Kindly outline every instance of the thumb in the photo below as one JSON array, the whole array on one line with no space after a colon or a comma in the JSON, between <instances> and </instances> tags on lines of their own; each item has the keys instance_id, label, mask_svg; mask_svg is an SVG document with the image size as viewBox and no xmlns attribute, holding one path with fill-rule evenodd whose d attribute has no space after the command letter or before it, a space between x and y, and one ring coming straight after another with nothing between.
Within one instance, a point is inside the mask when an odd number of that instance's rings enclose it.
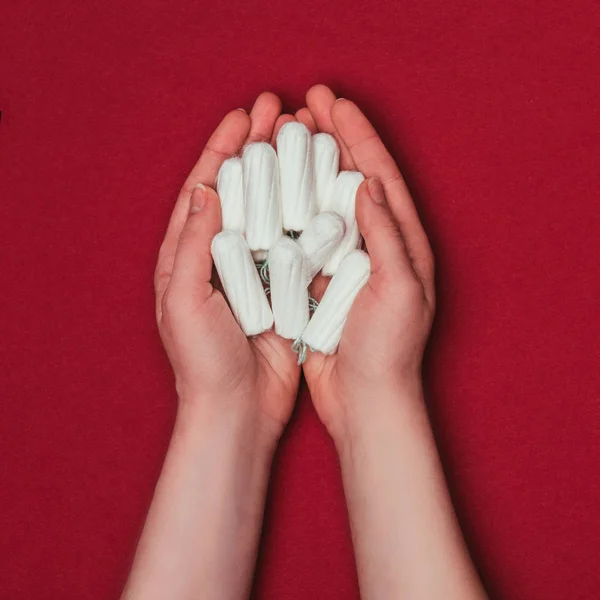
<instances>
[{"instance_id":1,"label":"thumb","mask_svg":"<svg viewBox=\"0 0 600 600\"><path fill-rule=\"evenodd\" d=\"M211 278L213 262L211 254L211 243L214 237L221 229L221 211L219 198L216 192L211 188L198 184L193 191L190 203L190 209L184 226L180 235L176 251L170 285L172 289L185 294L193 294L196 301L204 301L212 294Z\"/></svg>"},{"instance_id":2,"label":"thumb","mask_svg":"<svg viewBox=\"0 0 600 600\"><path fill-rule=\"evenodd\" d=\"M371 263L372 280L385 280L408 274L414 277L414 271L398 226L389 209L381 181L376 177L371 177L363 182L358 189L356 199L356 217L359 229L364 239Z\"/></svg>"}]
</instances>

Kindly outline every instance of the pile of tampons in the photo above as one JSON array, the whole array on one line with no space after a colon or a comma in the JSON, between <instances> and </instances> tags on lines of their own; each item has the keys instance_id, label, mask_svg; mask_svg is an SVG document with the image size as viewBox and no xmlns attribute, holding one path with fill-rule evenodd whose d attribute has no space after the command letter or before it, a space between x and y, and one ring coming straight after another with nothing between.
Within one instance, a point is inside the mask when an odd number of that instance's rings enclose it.
<instances>
[{"instance_id":1,"label":"pile of tampons","mask_svg":"<svg viewBox=\"0 0 600 600\"><path fill-rule=\"evenodd\" d=\"M252 143L245 148L241 157L230 158L223 163L217 178L217 187L222 209L222 231L214 237L211 249L215 265L234 316L247 337L257 335L274 327L279 336L293 340L295 349L301 347L326 354L334 353L339 343L347 317L356 296L370 275L370 262L367 254L360 250L361 239L355 217L355 201L357 189L364 178L360 172L339 170L339 149L332 135L324 133L313 135L302 123L290 122L282 127L276 138L276 150L268 143ZM309 284L319 272L332 278L318 306L309 296Z\"/></svg>"}]
</instances>

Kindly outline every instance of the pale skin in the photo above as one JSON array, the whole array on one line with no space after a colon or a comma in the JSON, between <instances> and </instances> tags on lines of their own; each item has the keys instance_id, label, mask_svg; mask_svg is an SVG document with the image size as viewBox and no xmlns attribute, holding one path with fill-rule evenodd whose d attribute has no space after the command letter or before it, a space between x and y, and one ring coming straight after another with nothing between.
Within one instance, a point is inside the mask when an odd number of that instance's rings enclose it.
<instances>
[{"instance_id":1,"label":"pale skin","mask_svg":"<svg viewBox=\"0 0 600 600\"><path fill-rule=\"evenodd\" d=\"M310 352L303 369L317 412L338 448L355 551L361 596L366 599L480 599L487 598L467 551L451 503L424 404L421 381L421 363L435 308L433 256L412 200L397 167L369 122L353 102L337 99L331 90L319 84L307 92L307 105L294 115L281 115L281 102L271 93L261 93L249 115L240 110L229 112L215 131L180 192L159 255L155 278L157 319L160 333L174 371L179 404L173 436L122 599L132 600L157 598L234 600L249 597L272 455L291 415L301 373L289 343L271 331L247 340L237 325L213 275L210 242L221 226L219 200L213 189L220 164L252 141L273 141L283 123L298 119L313 131L332 132L341 148L341 169L359 169L366 177L357 194L356 215L371 260L372 275L352 307L337 354L328 357ZM314 282L312 293L319 298L328 282L323 276Z\"/></svg>"}]
</instances>

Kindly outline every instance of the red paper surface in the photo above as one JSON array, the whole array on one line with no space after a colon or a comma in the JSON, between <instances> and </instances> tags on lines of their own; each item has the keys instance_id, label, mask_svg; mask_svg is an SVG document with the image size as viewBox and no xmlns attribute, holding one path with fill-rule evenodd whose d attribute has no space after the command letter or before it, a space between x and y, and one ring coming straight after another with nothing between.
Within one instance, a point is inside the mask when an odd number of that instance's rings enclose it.
<instances>
[{"instance_id":1,"label":"red paper surface","mask_svg":"<svg viewBox=\"0 0 600 600\"><path fill-rule=\"evenodd\" d=\"M152 278L155 258L177 191L215 125L229 108L248 107L264 88L280 94L289 110L300 107L307 87L321 81L365 108L398 160L415 195L437 257L439 311L425 369L431 413L455 503L475 561L493 597L515 600L593 599L599 597L600 293L600 108L600 10L597 2L439 0L326 3L214 2L21 0L3 5L0 23L0 237L2 244L0 311L0 598L106 600L120 593L161 465L176 411L172 377L154 326ZM274 466L254 594L260 600L358 599L352 550L335 452L303 392Z\"/></svg>"}]
</instances>

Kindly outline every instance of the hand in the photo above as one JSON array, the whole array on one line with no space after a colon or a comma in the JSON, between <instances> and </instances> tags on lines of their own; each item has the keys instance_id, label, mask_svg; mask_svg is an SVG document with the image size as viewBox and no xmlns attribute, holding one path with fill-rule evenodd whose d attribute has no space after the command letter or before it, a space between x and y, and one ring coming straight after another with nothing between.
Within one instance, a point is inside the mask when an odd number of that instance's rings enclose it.
<instances>
[{"instance_id":1,"label":"hand","mask_svg":"<svg viewBox=\"0 0 600 600\"><path fill-rule=\"evenodd\" d=\"M212 274L213 268L210 246L213 238L221 229L220 202L214 188L218 171L223 161L239 152L245 144L256 141L270 141L289 116L280 115L281 103L275 95L263 92L258 98L249 116L243 110L235 110L226 115L211 137L199 160L188 177L179 195L160 251L155 275L156 313L160 335L173 368L181 405L205 409L213 414L241 416L278 437L290 417L299 384L299 368L289 342L279 337L272 330L247 340L236 322Z\"/></svg>"},{"instance_id":2,"label":"hand","mask_svg":"<svg viewBox=\"0 0 600 600\"><path fill-rule=\"evenodd\" d=\"M359 188L356 201L356 217L370 257L372 273L367 284L360 292L350 312L337 353L330 356L309 352L304 371L315 407L321 419L336 442L342 442L348 431L379 403L398 400L401 396L421 397L411 392L420 390L422 356L434 315L435 301L433 256L413 202L398 168L372 126L356 105L350 101L336 98L328 88L319 84L307 92L307 105L318 130L330 133L335 136L340 147L340 168L346 170L360 170L367 179ZM327 284L327 278L321 277L314 281L313 294L319 300Z\"/></svg>"}]
</instances>

